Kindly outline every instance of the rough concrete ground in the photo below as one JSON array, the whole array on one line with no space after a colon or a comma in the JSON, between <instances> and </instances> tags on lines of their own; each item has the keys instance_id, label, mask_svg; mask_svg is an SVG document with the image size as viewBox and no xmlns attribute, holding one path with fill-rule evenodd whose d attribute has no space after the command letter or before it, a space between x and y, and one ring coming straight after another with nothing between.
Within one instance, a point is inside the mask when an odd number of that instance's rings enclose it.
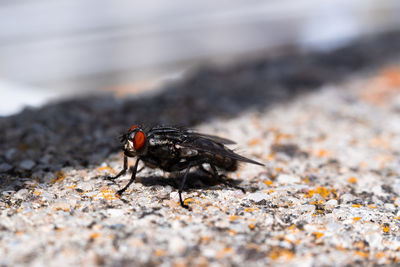
<instances>
[{"instance_id":1,"label":"rough concrete ground","mask_svg":"<svg viewBox=\"0 0 400 267\"><path fill-rule=\"evenodd\" d=\"M159 95L138 96L132 99L88 98L55 103L38 110L27 110L15 116L0 119L0 179L0 264L6 266L24 265L41 266L93 265L124 266L151 265L176 266L264 265L314 266L360 264L369 265L400 263L400 160L400 74L399 33L361 41L346 48L326 54L279 56L236 66L229 69L203 69L180 83L168 87ZM207 181L198 173L192 173L183 195L192 209L188 210L179 207L177 191L181 175L177 174L168 175L158 170L146 169L121 199L113 194L129 180L128 175L114 183L102 179L105 175L118 173L122 166L122 154L118 150L118 132L138 121L195 125L198 131L223 136L237 141L240 153L267 164L265 168L244 163L237 172L229 174L230 179L246 189L246 193Z\"/></svg>"}]
</instances>

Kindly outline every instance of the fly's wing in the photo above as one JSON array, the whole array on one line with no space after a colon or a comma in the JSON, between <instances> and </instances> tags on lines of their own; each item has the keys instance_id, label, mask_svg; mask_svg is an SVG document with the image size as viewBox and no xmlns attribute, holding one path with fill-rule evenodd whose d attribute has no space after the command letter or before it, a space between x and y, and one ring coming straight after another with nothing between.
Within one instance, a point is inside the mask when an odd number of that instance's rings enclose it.
<instances>
[{"instance_id":1,"label":"fly's wing","mask_svg":"<svg viewBox=\"0 0 400 267\"><path fill-rule=\"evenodd\" d=\"M209 139L218 143L230 145L231 144L235 144L237 143L233 141L228 139L213 135L204 134L195 132L192 132L188 131L189 134L193 136L198 136L196 137L202 138Z\"/></svg>"},{"instance_id":2,"label":"fly's wing","mask_svg":"<svg viewBox=\"0 0 400 267\"><path fill-rule=\"evenodd\" d=\"M187 133L183 141L178 144L182 146L200 151L207 152L214 154L220 155L224 157L228 157L240 161L254 164L263 166L265 165L255 161L240 155L229 149L224 146L222 142L218 142L215 140L210 138L206 135L199 134L195 133Z\"/></svg>"},{"instance_id":3,"label":"fly's wing","mask_svg":"<svg viewBox=\"0 0 400 267\"><path fill-rule=\"evenodd\" d=\"M195 138L195 137L208 139L213 141L217 143L226 144L235 144L235 142L231 140L217 136L199 133L189 130L186 129L182 127L162 126L158 126L151 129L151 133L161 135L167 138L174 139L172 140L182 141L191 139Z\"/></svg>"}]
</instances>

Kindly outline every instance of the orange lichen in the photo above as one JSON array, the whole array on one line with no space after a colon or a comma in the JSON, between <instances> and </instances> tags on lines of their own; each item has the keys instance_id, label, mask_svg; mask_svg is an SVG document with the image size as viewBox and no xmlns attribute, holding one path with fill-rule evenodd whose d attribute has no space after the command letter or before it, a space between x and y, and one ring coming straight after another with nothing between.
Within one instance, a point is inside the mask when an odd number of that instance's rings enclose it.
<instances>
[{"instance_id":1,"label":"orange lichen","mask_svg":"<svg viewBox=\"0 0 400 267\"><path fill-rule=\"evenodd\" d=\"M381 258L385 256L384 252L379 252L376 254L376 258L380 259Z\"/></svg>"},{"instance_id":2,"label":"orange lichen","mask_svg":"<svg viewBox=\"0 0 400 267\"><path fill-rule=\"evenodd\" d=\"M363 91L361 92L361 96L364 100L377 105L384 105L388 101L390 101L393 96L399 93L400 87L400 66L390 66L385 68L379 73L370 79L366 81L366 85L363 87Z\"/></svg>"},{"instance_id":3,"label":"orange lichen","mask_svg":"<svg viewBox=\"0 0 400 267\"><path fill-rule=\"evenodd\" d=\"M356 208L360 208L361 206L361 204L352 204L352 207Z\"/></svg>"},{"instance_id":4,"label":"orange lichen","mask_svg":"<svg viewBox=\"0 0 400 267\"><path fill-rule=\"evenodd\" d=\"M388 233L390 231L390 227L389 224L386 223L382 225L382 230L384 233Z\"/></svg>"},{"instance_id":5,"label":"orange lichen","mask_svg":"<svg viewBox=\"0 0 400 267\"><path fill-rule=\"evenodd\" d=\"M274 154L270 154L268 155L264 158L268 161L274 160L275 159L275 155Z\"/></svg>"},{"instance_id":6,"label":"orange lichen","mask_svg":"<svg viewBox=\"0 0 400 267\"><path fill-rule=\"evenodd\" d=\"M326 199L334 197L335 199L336 197L336 189L330 189L320 186L322 187L317 187L316 189L312 189L308 190L308 191L305 195L305 197L309 198L313 197L314 194L318 194L323 198L326 200Z\"/></svg>"},{"instance_id":7,"label":"orange lichen","mask_svg":"<svg viewBox=\"0 0 400 267\"><path fill-rule=\"evenodd\" d=\"M378 137L375 137L370 140L369 141L369 145L375 148L380 148L389 149L391 146L390 142L388 140L381 136L376 136Z\"/></svg>"},{"instance_id":8,"label":"orange lichen","mask_svg":"<svg viewBox=\"0 0 400 267\"><path fill-rule=\"evenodd\" d=\"M190 198L188 198L184 200L184 204L187 205L190 203L195 202L195 200Z\"/></svg>"},{"instance_id":9,"label":"orange lichen","mask_svg":"<svg viewBox=\"0 0 400 267\"><path fill-rule=\"evenodd\" d=\"M330 156L332 153L324 149L319 149L321 150L318 150L314 153L316 156L321 158Z\"/></svg>"},{"instance_id":10,"label":"orange lichen","mask_svg":"<svg viewBox=\"0 0 400 267\"><path fill-rule=\"evenodd\" d=\"M61 210L62 211L66 212L70 212L70 209L68 208L56 207L55 206L54 211L56 211L56 212Z\"/></svg>"},{"instance_id":11,"label":"orange lichen","mask_svg":"<svg viewBox=\"0 0 400 267\"><path fill-rule=\"evenodd\" d=\"M367 252L361 251L356 251L355 250L354 255L367 258L369 257L369 254Z\"/></svg>"},{"instance_id":12,"label":"orange lichen","mask_svg":"<svg viewBox=\"0 0 400 267\"><path fill-rule=\"evenodd\" d=\"M33 193L39 196L43 193L40 191L35 190Z\"/></svg>"},{"instance_id":13,"label":"orange lichen","mask_svg":"<svg viewBox=\"0 0 400 267\"><path fill-rule=\"evenodd\" d=\"M261 140L258 138L253 138L253 139L249 141L248 145L251 146L255 146L261 144Z\"/></svg>"},{"instance_id":14,"label":"orange lichen","mask_svg":"<svg viewBox=\"0 0 400 267\"><path fill-rule=\"evenodd\" d=\"M229 230L229 234L234 235L238 234L237 233L235 230L231 229Z\"/></svg>"},{"instance_id":15,"label":"orange lichen","mask_svg":"<svg viewBox=\"0 0 400 267\"><path fill-rule=\"evenodd\" d=\"M239 216L235 215L231 215L229 218L230 221L233 221L242 218Z\"/></svg>"},{"instance_id":16,"label":"orange lichen","mask_svg":"<svg viewBox=\"0 0 400 267\"><path fill-rule=\"evenodd\" d=\"M254 230L255 229L255 225L253 224L249 224L248 226L250 230Z\"/></svg>"},{"instance_id":17,"label":"orange lichen","mask_svg":"<svg viewBox=\"0 0 400 267\"><path fill-rule=\"evenodd\" d=\"M219 259L220 259L226 256L226 254L229 254L233 252L233 249L230 247L226 247L224 248L217 253L216 258Z\"/></svg>"},{"instance_id":18,"label":"orange lichen","mask_svg":"<svg viewBox=\"0 0 400 267\"><path fill-rule=\"evenodd\" d=\"M254 207L250 207L248 208L244 208L245 212L251 212L259 210L258 208Z\"/></svg>"},{"instance_id":19,"label":"orange lichen","mask_svg":"<svg viewBox=\"0 0 400 267\"><path fill-rule=\"evenodd\" d=\"M317 240L322 237L324 236L324 234L320 232L313 232L312 234L316 240Z\"/></svg>"},{"instance_id":20,"label":"orange lichen","mask_svg":"<svg viewBox=\"0 0 400 267\"><path fill-rule=\"evenodd\" d=\"M358 221L362 218L360 217L354 217L352 218L354 222Z\"/></svg>"},{"instance_id":21,"label":"orange lichen","mask_svg":"<svg viewBox=\"0 0 400 267\"><path fill-rule=\"evenodd\" d=\"M103 188L102 187L101 192L103 198L108 200L112 200L116 199L115 196L114 192L108 188Z\"/></svg>"},{"instance_id":22,"label":"orange lichen","mask_svg":"<svg viewBox=\"0 0 400 267\"><path fill-rule=\"evenodd\" d=\"M154 252L154 254L156 257L160 257L164 255L165 255L165 251L160 249L156 249Z\"/></svg>"},{"instance_id":23,"label":"orange lichen","mask_svg":"<svg viewBox=\"0 0 400 267\"><path fill-rule=\"evenodd\" d=\"M103 170L113 171L113 169L108 166L104 166L106 167L100 167L99 166L98 171L105 171Z\"/></svg>"},{"instance_id":24,"label":"orange lichen","mask_svg":"<svg viewBox=\"0 0 400 267\"><path fill-rule=\"evenodd\" d=\"M91 234L89 238L91 239L95 239L99 237L100 235L100 233L96 232L95 232Z\"/></svg>"},{"instance_id":25,"label":"orange lichen","mask_svg":"<svg viewBox=\"0 0 400 267\"><path fill-rule=\"evenodd\" d=\"M294 258L295 255L294 252L286 248L283 248L275 246L270 249L269 257L273 260L277 260L280 258L285 258L286 260L290 260Z\"/></svg>"},{"instance_id":26,"label":"orange lichen","mask_svg":"<svg viewBox=\"0 0 400 267\"><path fill-rule=\"evenodd\" d=\"M64 187L71 189L75 189L77 187L75 183L74 185L69 185Z\"/></svg>"},{"instance_id":27,"label":"orange lichen","mask_svg":"<svg viewBox=\"0 0 400 267\"><path fill-rule=\"evenodd\" d=\"M348 180L348 182L354 184L358 182L356 181L358 181L356 177L350 177Z\"/></svg>"},{"instance_id":28,"label":"orange lichen","mask_svg":"<svg viewBox=\"0 0 400 267\"><path fill-rule=\"evenodd\" d=\"M273 181L267 180L262 181L267 185L269 186L273 184Z\"/></svg>"},{"instance_id":29,"label":"orange lichen","mask_svg":"<svg viewBox=\"0 0 400 267\"><path fill-rule=\"evenodd\" d=\"M65 173L63 171L59 171L55 173L55 178L52 179L51 183L53 184L58 183L65 179L66 177Z\"/></svg>"}]
</instances>

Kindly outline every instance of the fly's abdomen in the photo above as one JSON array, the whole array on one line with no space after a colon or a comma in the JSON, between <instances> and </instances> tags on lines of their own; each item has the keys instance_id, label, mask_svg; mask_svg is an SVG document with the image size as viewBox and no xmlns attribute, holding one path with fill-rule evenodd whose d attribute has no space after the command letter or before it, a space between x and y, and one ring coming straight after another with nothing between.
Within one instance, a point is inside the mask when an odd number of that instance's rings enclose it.
<instances>
[{"instance_id":1,"label":"fly's abdomen","mask_svg":"<svg viewBox=\"0 0 400 267\"><path fill-rule=\"evenodd\" d=\"M238 161L229 157L225 157L221 155L217 154L212 154L206 153L208 154L207 156L209 159L210 163L214 165L219 168L229 172L236 171L238 166Z\"/></svg>"}]
</instances>

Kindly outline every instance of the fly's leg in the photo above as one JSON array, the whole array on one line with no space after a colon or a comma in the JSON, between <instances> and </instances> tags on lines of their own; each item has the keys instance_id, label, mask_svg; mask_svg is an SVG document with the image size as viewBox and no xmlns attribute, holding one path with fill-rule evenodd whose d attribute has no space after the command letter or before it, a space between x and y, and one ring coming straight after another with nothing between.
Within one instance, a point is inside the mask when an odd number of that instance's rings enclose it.
<instances>
[{"instance_id":1,"label":"fly's leg","mask_svg":"<svg viewBox=\"0 0 400 267\"><path fill-rule=\"evenodd\" d=\"M187 177L188 174L190 169L191 169L192 165L189 165L186 170L183 178L178 191L180 202L181 206L184 208L188 209L189 207L188 205L184 204L183 200L182 199L182 191L186 181Z\"/></svg>"},{"instance_id":2,"label":"fly's leg","mask_svg":"<svg viewBox=\"0 0 400 267\"><path fill-rule=\"evenodd\" d=\"M223 174L219 175L217 170L215 166L214 165L210 163L210 167L211 167L213 173L212 173L215 178L220 182L227 186L237 189L241 190L244 194L246 192L244 188L238 186L228 182L228 181L223 178L226 178L226 175ZM208 171L204 169L204 170L208 172Z\"/></svg>"},{"instance_id":3,"label":"fly's leg","mask_svg":"<svg viewBox=\"0 0 400 267\"><path fill-rule=\"evenodd\" d=\"M127 169L128 169L128 160L127 156L124 155L123 168L118 174L114 177L107 176L106 179L110 180L114 180L125 174Z\"/></svg>"},{"instance_id":4,"label":"fly's leg","mask_svg":"<svg viewBox=\"0 0 400 267\"><path fill-rule=\"evenodd\" d=\"M131 178L128 183L125 187L118 191L117 192L116 194L118 195L122 195L134 181L136 176L138 166L140 159L137 159L135 164L132 168L132 174Z\"/></svg>"}]
</instances>

